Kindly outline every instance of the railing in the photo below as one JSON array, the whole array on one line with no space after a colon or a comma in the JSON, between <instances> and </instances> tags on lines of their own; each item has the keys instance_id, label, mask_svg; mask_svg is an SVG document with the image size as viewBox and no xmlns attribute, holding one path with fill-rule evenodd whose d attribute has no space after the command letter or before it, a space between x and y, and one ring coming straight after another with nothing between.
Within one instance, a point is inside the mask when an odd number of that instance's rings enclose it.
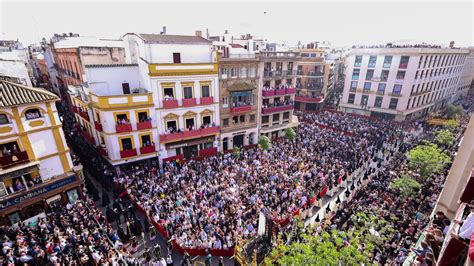
<instances>
[{"instance_id":1,"label":"railing","mask_svg":"<svg viewBox=\"0 0 474 266\"><path fill-rule=\"evenodd\" d=\"M211 95L211 97L201 97L200 100L200 104L203 105L207 105L212 104L214 103L214 99Z\"/></svg>"},{"instance_id":2,"label":"railing","mask_svg":"<svg viewBox=\"0 0 474 266\"><path fill-rule=\"evenodd\" d=\"M196 98L189 98L187 99L182 99L182 106L185 107L190 107L195 106L197 105L196 100Z\"/></svg>"},{"instance_id":3,"label":"railing","mask_svg":"<svg viewBox=\"0 0 474 266\"><path fill-rule=\"evenodd\" d=\"M150 121L145 121L143 122L138 122L137 125L137 130L141 130L150 129L152 128L152 122Z\"/></svg>"},{"instance_id":4,"label":"railing","mask_svg":"<svg viewBox=\"0 0 474 266\"><path fill-rule=\"evenodd\" d=\"M132 130L132 125L130 124L121 124L123 125L118 125L114 126L116 127L116 133L122 133L131 132Z\"/></svg>"},{"instance_id":5,"label":"railing","mask_svg":"<svg viewBox=\"0 0 474 266\"><path fill-rule=\"evenodd\" d=\"M401 93L397 92L393 93L394 92L390 93L389 92L389 96L397 97L401 97L402 96Z\"/></svg>"},{"instance_id":6,"label":"railing","mask_svg":"<svg viewBox=\"0 0 474 266\"><path fill-rule=\"evenodd\" d=\"M99 145L98 150L100 155L104 156L108 156L108 152L106 148L104 147L100 147Z\"/></svg>"},{"instance_id":7,"label":"railing","mask_svg":"<svg viewBox=\"0 0 474 266\"><path fill-rule=\"evenodd\" d=\"M311 71L307 73L307 76L323 76L323 72L319 71Z\"/></svg>"},{"instance_id":8,"label":"railing","mask_svg":"<svg viewBox=\"0 0 474 266\"><path fill-rule=\"evenodd\" d=\"M354 67L361 67L362 62L355 62L354 65Z\"/></svg>"},{"instance_id":9,"label":"railing","mask_svg":"<svg viewBox=\"0 0 474 266\"><path fill-rule=\"evenodd\" d=\"M102 124L96 121L94 122L95 128L96 130L100 132L104 131L103 130Z\"/></svg>"},{"instance_id":10,"label":"railing","mask_svg":"<svg viewBox=\"0 0 474 266\"><path fill-rule=\"evenodd\" d=\"M30 161L28 155L26 151L22 151L11 155L3 155L3 157L0 157L0 166L3 170L4 169L20 164L25 163Z\"/></svg>"},{"instance_id":11,"label":"railing","mask_svg":"<svg viewBox=\"0 0 474 266\"><path fill-rule=\"evenodd\" d=\"M296 92L296 88L292 87L286 89L286 94L295 94Z\"/></svg>"},{"instance_id":12,"label":"railing","mask_svg":"<svg viewBox=\"0 0 474 266\"><path fill-rule=\"evenodd\" d=\"M376 94L379 95L384 95L384 91L377 91Z\"/></svg>"},{"instance_id":13,"label":"railing","mask_svg":"<svg viewBox=\"0 0 474 266\"><path fill-rule=\"evenodd\" d=\"M178 141L190 138L202 137L204 136L217 134L219 131L219 126L215 126L213 127L205 128L187 131L165 134L160 135L160 142L165 142Z\"/></svg>"},{"instance_id":14,"label":"railing","mask_svg":"<svg viewBox=\"0 0 474 266\"><path fill-rule=\"evenodd\" d=\"M318 96L319 97L302 96L295 96L295 101L301 102L316 103L320 103L324 101L324 97Z\"/></svg>"},{"instance_id":15,"label":"railing","mask_svg":"<svg viewBox=\"0 0 474 266\"><path fill-rule=\"evenodd\" d=\"M288 105L276 106L272 107L262 108L262 114L268 114L272 113L285 111L290 110L292 110L294 107L293 103Z\"/></svg>"},{"instance_id":16,"label":"railing","mask_svg":"<svg viewBox=\"0 0 474 266\"><path fill-rule=\"evenodd\" d=\"M275 95L285 95L286 91L285 89L278 89L280 90L275 90Z\"/></svg>"},{"instance_id":17,"label":"railing","mask_svg":"<svg viewBox=\"0 0 474 266\"><path fill-rule=\"evenodd\" d=\"M156 145L152 145L148 146L140 147L140 154L145 154L154 153L156 151L155 146Z\"/></svg>"},{"instance_id":18,"label":"railing","mask_svg":"<svg viewBox=\"0 0 474 266\"><path fill-rule=\"evenodd\" d=\"M176 108L180 105L178 105L178 100L174 99L175 100L163 100L163 108L167 109L170 108Z\"/></svg>"},{"instance_id":19,"label":"railing","mask_svg":"<svg viewBox=\"0 0 474 266\"><path fill-rule=\"evenodd\" d=\"M247 105L245 106L231 107L230 110L231 113L239 113L251 111L252 107L251 105Z\"/></svg>"},{"instance_id":20,"label":"railing","mask_svg":"<svg viewBox=\"0 0 474 266\"><path fill-rule=\"evenodd\" d=\"M126 150L120 151L120 155L122 159L132 157L137 156L137 150L135 149L129 149L131 150Z\"/></svg>"},{"instance_id":21,"label":"railing","mask_svg":"<svg viewBox=\"0 0 474 266\"><path fill-rule=\"evenodd\" d=\"M262 96L265 97L270 97L275 95L275 91L273 90L263 90L262 92Z\"/></svg>"},{"instance_id":22,"label":"railing","mask_svg":"<svg viewBox=\"0 0 474 266\"><path fill-rule=\"evenodd\" d=\"M296 88L294 87L290 87L285 89L271 90L262 90L262 96L264 97L279 96L288 94L292 94L296 93Z\"/></svg>"},{"instance_id":23,"label":"railing","mask_svg":"<svg viewBox=\"0 0 474 266\"><path fill-rule=\"evenodd\" d=\"M407 63L400 63L399 66L399 68L404 69L408 68L407 67Z\"/></svg>"}]
</instances>

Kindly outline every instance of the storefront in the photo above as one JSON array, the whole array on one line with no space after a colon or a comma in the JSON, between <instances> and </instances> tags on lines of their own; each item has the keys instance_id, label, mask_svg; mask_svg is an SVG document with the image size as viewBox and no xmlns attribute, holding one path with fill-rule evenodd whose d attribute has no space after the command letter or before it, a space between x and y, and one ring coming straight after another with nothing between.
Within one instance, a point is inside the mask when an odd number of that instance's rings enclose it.
<instances>
[{"instance_id":1,"label":"storefront","mask_svg":"<svg viewBox=\"0 0 474 266\"><path fill-rule=\"evenodd\" d=\"M208 137L198 138L189 140L169 143L166 144L167 153L171 156L183 155L186 159L195 157L199 156L199 151L212 148L214 147L215 138L213 135Z\"/></svg>"},{"instance_id":2,"label":"storefront","mask_svg":"<svg viewBox=\"0 0 474 266\"><path fill-rule=\"evenodd\" d=\"M0 198L0 224L9 225L13 225L20 221L24 221L30 219L43 215L43 213L47 211L51 205L57 203L65 204L74 202L81 196L81 182L79 177L74 173L67 175L57 177L53 180L47 180L40 184L36 185L30 189L10 194Z\"/></svg>"}]
</instances>

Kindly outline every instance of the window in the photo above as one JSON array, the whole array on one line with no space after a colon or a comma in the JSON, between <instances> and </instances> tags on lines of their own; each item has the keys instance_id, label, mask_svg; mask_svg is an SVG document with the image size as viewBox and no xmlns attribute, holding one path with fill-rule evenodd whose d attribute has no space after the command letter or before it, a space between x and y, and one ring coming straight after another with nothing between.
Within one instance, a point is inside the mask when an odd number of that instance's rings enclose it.
<instances>
[{"instance_id":1,"label":"window","mask_svg":"<svg viewBox=\"0 0 474 266\"><path fill-rule=\"evenodd\" d=\"M250 67L250 77L253 78L255 77L255 67Z\"/></svg>"},{"instance_id":2,"label":"window","mask_svg":"<svg viewBox=\"0 0 474 266\"><path fill-rule=\"evenodd\" d=\"M266 116L262 116L262 123L264 124L269 122L269 116L268 115Z\"/></svg>"},{"instance_id":3,"label":"window","mask_svg":"<svg viewBox=\"0 0 474 266\"><path fill-rule=\"evenodd\" d=\"M150 135L143 135L139 138L141 138L142 147L152 146L150 145L152 145L152 143Z\"/></svg>"},{"instance_id":4,"label":"window","mask_svg":"<svg viewBox=\"0 0 474 266\"><path fill-rule=\"evenodd\" d=\"M352 80L357 80L359 79L360 69L354 69L353 72L352 76Z\"/></svg>"},{"instance_id":5,"label":"window","mask_svg":"<svg viewBox=\"0 0 474 266\"><path fill-rule=\"evenodd\" d=\"M366 75L366 80L371 80L373 78L374 70L367 70Z\"/></svg>"},{"instance_id":6,"label":"window","mask_svg":"<svg viewBox=\"0 0 474 266\"><path fill-rule=\"evenodd\" d=\"M246 67L242 67L240 73L240 77L245 78L247 77L247 71Z\"/></svg>"},{"instance_id":7,"label":"window","mask_svg":"<svg viewBox=\"0 0 474 266\"><path fill-rule=\"evenodd\" d=\"M173 63L176 63L174 64L179 63L177 64L181 63L181 60L180 53L173 53Z\"/></svg>"},{"instance_id":8,"label":"window","mask_svg":"<svg viewBox=\"0 0 474 266\"><path fill-rule=\"evenodd\" d=\"M210 97L210 86L208 85L202 85L201 88L201 97Z\"/></svg>"},{"instance_id":9,"label":"window","mask_svg":"<svg viewBox=\"0 0 474 266\"><path fill-rule=\"evenodd\" d=\"M229 105L228 98L226 97L222 97L222 108L226 108L230 106Z\"/></svg>"},{"instance_id":10,"label":"window","mask_svg":"<svg viewBox=\"0 0 474 266\"><path fill-rule=\"evenodd\" d=\"M377 56L370 56L369 58L368 67L370 68L374 68L376 66Z\"/></svg>"},{"instance_id":11,"label":"window","mask_svg":"<svg viewBox=\"0 0 474 266\"><path fill-rule=\"evenodd\" d=\"M221 72L221 77L225 79L226 78L227 78L228 73L228 69L223 67L220 72Z\"/></svg>"},{"instance_id":12,"label":"window","mask_svg":"<svg viewBox=\"0 0 474 266\"><path fill-rule=\"evenodd\" d=\"M408 101L406 109L410 109L410 105L412 98L409 98L409 101Z\"/></svg>"},{"instance_id":13,"label":"window","mask_svg":"<svg viewBox=\"0 0 474 266\"><path fill-rule=\"evenodd\" d=\"M407 72L403 71L398 71L396 77L396 81L400 81L399 82L404 80L405 74Z\"/></svg>"},{"instance_id":14,"label":"window","mask_svg":"<svg viewBox=\"0 0 474 266\"><path fill-rule=\"evenodd\" d=\"M386 85L385 83L379 83L378 85L377 94L382 95L384 94Z\"/></svg>"},{"instance_id":15,"label":"window","mask_svg":"<svg viewBox=\"0 0 474 266\"><path fill-rule=\"evenodd\" d=\"M289 120L290 114L290 112L284 112L283 115L283 120Z\"/></svg>"},{"instance_id":16,"label":"window","mask_svg":"<svg viewBox=\"0 0 474 266\"><path fill-rule=\"evenodd\" d=\"M188 87L184 87L183 89L184 95L184 99L188 99L193 98L193 91L192 87L186 86Z\"/></svg>"},{"instance_id":17,"label":"window","mask_svg":"<svg viewBox=\"0 0 474 266\"><path fill-rule=\"evenodd\" d=\"M402 87L402 85L397 84L395 85L394 85L392 93L394 95L400 95Z\"/></svg>"},{"instance_id":18,"label":"window","mask_svg":"<svg viewBox=\"0 0 474 266\"><path fill-rule=\"evenodd\" d=\"M138 112L138 118L139 122L143 122L148 121L148 116L147 112Z\"/></svg>"},{"instance_id":19,"label":"window","mask_svg":"<svg viewBox=\"0 0 474 266\"><path fill-rule=\"evenodd\" d=\"M355 98L355 94L349 94L348 103L350 104L354 104Z\"/></svg>"},{"instance_id":20,"label":"window","mask_svg":"<svg viewBox=\"0 0 474 266\"><path fill-rule=\"evenodd\" d=\"M386 56L384 57L383 68L390 68L392 60L393 57L391 56Z\"/></svg>"},{"instance_id":21,"label":"window","mask_svg":"<svg viewBox=\"0 0 474 266\"><path fill-rule=\"evenodd\" d=\"M363 106L367 106L368 100L368 95L362 95L361 100L361 101L360 105Z\"/></svg>"},{"instance_id":22,"label":"window","mask_svg":"<svg viewBox=\"0 0 474 266\"><path fill-rule=\"evenodd\" d=\"M362 56L357 56L356 55L355 60L354 66L356 67L360 67L362 62Z\"/></svg>"},{"instance_id":23,"label":"window","mask_svg":"<svg viewBox=\"0 0 474 266\"><path fill-rule=\"evenodd\" d=\"M364 91L370 91L371 87L371 82L365 82L364 85Z\"/></svg>"},{"instance_id":24,"label":"window","mask_svg":"<svg viewBox=\"0 0 474 266\"><path fill-rule=\"evenodd\" d=\"M399 68L406 69L409 61L409 59L411 57L407 56L402 56L400 61ZM426 58L425 60L425 66L426 64Z\"/></svg>"},{"instance_id":25,"label":"window","mask_svg":"<svg viewBox=\"0 0 474 266\"><path fill-rule=\"evenodd\" d=\"M241 123L245 123L245 115L241 115L239 118L239 122Z\"/></svg>"},{"instance_id":26,"label":"window","mask_svg":"<svg viewBox=\"0 0 474 266\"><path fill-rule=\"evenodd\" d=\"M195 118L186 118L185 121L185 126L187 129L191 129L190 130L195 128L194 119Z\"/></svg>"},{"instance_id":27,"label":"window","mask_svg":"<svg viewBox=\"0 0 474 266\"><path fill-rule=\"evenodd\" d=\"M273 122L273 124L275 124L279 123L280 115L278 112L277 114L273 114L272 118Z\"/></svg>"},{"instance_id":28,"label":"window","mask_svg":"<svg viewBox=\"0 0 474 266\"><path fill-rule=\"evenodd\" d=\"M233 78L237 77L237 68L231 68L231 77Z\"/></svg>"},{"instance_id":29,"label":"window","mask_svg":"<svg viewBox=\"0 0 474 266\"><path fill-rule=\"evenodd\" d=\"M384 81L384 82L388 80L389 72L389 70L382 70L380 79L382 80L380 81Z\"/></svg>"},{"instance_id":30,"label":"window","mask_svg":"<svg viewBox=\"0 0 474 266\"><path fill-rule=\"evenodd\" d=\"M165 88L163 89L164 95L164 100L173 100L175 98L174 93L174 89L172 88Z\"/></svg>"},{"instance_id":31,"label":"window","mask_svg":"<svg viewBox=\"0 0 474 266\"><path fill-rule=\"evenodd\" d=\"M123 94L130 94L130 90L129 83L122 83Z\"/></svg>"},{"instance_id":32,"label":"window","mask_svg":"<svg viewBox=\"0 0 474 266\"><path fill-rule=\"evenodd\" d=\"M229 122L229 119L227 118L225 119L223 119L223 124L224 126L228 126Z\"/></svg>"},{"instance_id":33,"label":"window","mask_svg":"<svg viewBox=\"0 0 474 266\"><path fill-rule=\"evenodd\" d=\"M174 120L169 120L165 122L167 123L166 124L167 130L172 131L176 130L177 128L177 122Z\"/></svg>"},{"instance_id":34,"label":"window","mask_svg":"<svg viewBox=\"0 0 474 266\"><path fill-rule=\"evenodd\" d=\"M350 91L356 91L358 83L357 81L352 81L351 84Z\"/></svg>"},{"instance_id":35,"label":"window","mask_svg":"<svg viewBox=\"0 0 474 266\"><path fill-rule=\"evenodd\" d=\"M202 119L202 124L205 125L211 125L211 116L209 115L205 115L207 116L203 116Z\"/></svg>"},{"instance_id":36,"label":"window","mask_svg":"<svg viewBox=\"0 0 474 266\"><path fill-rule=\"evenodd\" d=\"M27 120L29 120L39 118L41 117L41 111L40 113L39 109L33 108L35 109L30 109L25 112L25 116Z\"/></svg>"},{"instance_id":37,"label":"window","mask_svg":"<svg viewBox=\"0 0 474 266\"><path fill-rule=\"evenodd\" d=\"M375 98L374 107L376 107L381 108L383 100L383 97L377 97Z\"/></svg>"},{"instance_id":38,"label":"window","mask_svg":"<svg viewBox=\"0 0 474 266\"><path fill-rule=\"evenodd\" d=\"M255 116L253 113L251 116L250 114L249 121L250 122L252 123L255 122Z\"/></svg>"},{"instance_id":39,"label":"window","mask_svg":"<svg viewBox=\"0 0 474 266\"><path fill-rule=\"evenodd\" d=\"M128 150L132 150L133 148L132 144L132 140L129 136L129 138L125 138L121 139L122 149L124 151Z\"/></svg>"},{"instance_id":40,"label":"window","mask_svg":"<svg viewBox=\"0 0 474 266\"><path fill-rule=\"evenodd\" d=\"M389 105L389 109L394 109L394 111L397 107L398 103L398 99L396 98L391 98L390 101Z\"/></svg>"},{"instance_id":41,"label":"window","mask_svg":"<svg viewBox=\"0 0 474 266\"><path fill-rule=\"evenodd\" d=\"M8 124L9 122L8 118L6 114L0 114L0 125Z\"/></svg>"}]
</instances>

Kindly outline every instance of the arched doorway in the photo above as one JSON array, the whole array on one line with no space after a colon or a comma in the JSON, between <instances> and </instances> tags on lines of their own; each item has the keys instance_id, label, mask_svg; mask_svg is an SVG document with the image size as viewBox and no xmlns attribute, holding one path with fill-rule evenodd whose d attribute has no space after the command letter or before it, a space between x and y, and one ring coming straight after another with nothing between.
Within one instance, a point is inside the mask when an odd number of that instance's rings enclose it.
<instances>
[{"instance_id":1,"label":"arched doorway","mask_svg":"<svg viewBox=\"0 0 474 266\"><path fill-rule=\"evenodd\" d=\"M226 137L227 138L223 138L222 145L223 143L223 148L224 152L226 150L228 150L228 138Z\"/></svg>"}]
</instances>

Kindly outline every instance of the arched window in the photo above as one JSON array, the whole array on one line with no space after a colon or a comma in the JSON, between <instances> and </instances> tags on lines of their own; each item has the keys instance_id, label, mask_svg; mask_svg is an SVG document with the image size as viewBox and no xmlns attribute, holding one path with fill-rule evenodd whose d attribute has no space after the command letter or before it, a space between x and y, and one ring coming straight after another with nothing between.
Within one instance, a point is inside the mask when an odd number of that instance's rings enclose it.
<instances>
[{"instance_id":1,"label":"arched window","mask_svg":"<svg viewBox=\"0 0 474 266\"><path fill-rule=\"evenodd\" d=\"M30 109L25 112L25 116L27 120L29 120L39 118L41 117L41 113L39 109L35 108L34 109Z\"/></svg>"}]
</instances>

